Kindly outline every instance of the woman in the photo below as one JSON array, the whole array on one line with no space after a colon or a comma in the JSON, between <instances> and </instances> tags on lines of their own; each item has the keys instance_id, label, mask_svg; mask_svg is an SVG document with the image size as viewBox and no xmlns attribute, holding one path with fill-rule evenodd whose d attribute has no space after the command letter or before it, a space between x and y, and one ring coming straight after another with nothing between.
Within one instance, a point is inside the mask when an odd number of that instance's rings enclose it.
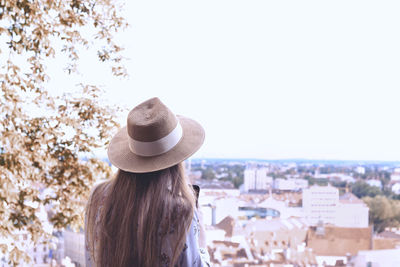
<instances>
[{"instance_id":1,"label":"woman","mask_svg":"<svg viewBox=\"0 0 400 267\"><path fill-rule=\"evenodd\" d=\"M199 149L204 140L204 129L196 122L182 116L176 116L156 97L137 106L129 113L126 126L119 131L111 141L108 150L108 156L111 163L119 169L115 178L95 187L87 204L85 222L85 237L87 266L118 267L138 266L143 267L166 266L210 266L208 253L206 247L204 228L196 210L194 193L185 177L182 162Z\"/></svg>"}]
</instances>

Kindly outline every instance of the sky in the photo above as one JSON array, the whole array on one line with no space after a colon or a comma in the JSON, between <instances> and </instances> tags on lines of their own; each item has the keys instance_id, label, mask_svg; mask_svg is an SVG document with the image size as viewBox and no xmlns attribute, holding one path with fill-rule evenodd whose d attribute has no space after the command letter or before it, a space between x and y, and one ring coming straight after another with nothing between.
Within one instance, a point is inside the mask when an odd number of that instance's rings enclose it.
<instances>
[{"instance_id":1,"label":"sky","mask_svg":"<svg viewBox=\"0 0 400 267\"><path fill-rule=\"evenodd\" d=\"M282 159L289 158L354 160L400 160L400 90L400 68L399 1L218 1L126 1L124 14L130 24L129 28L116 37L125 48L124 56L128 58L126 62L129 78L122 81L111 77L108 69L83 56L81 68L87 81L100 84L105 91L105 99L112 105L118 105L130 109L149 98L157 96L175 113L191 117L202 124L206 132L206 139L203 146L193 157ZM70 81L59 78L54 81L59 90L64 90ZM125 125L127 112L118 119Z\"/></svg>"}]
</instances>

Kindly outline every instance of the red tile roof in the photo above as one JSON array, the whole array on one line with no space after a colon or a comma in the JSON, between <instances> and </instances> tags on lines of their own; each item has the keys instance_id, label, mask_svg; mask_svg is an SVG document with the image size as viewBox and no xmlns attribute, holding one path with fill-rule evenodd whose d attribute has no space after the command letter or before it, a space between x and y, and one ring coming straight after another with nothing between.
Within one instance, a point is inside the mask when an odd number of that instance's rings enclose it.
<instances>
[{"instance_id":1,"label":"red tile roof","mask_svg":"<svg viewBox=\"0 0 400 267\"><path fill-rule=\"evenodd\" d=\"M316 227L311 227L307 234L307 247L312 248L314 253L321 256L346 256L347 252L354 256L360 250L368 250L372 248L372 231L371 227L365 228L349 228L330 226L324 225L324 234L322 235L317 233Z\"/></svg>"}]
</instances>

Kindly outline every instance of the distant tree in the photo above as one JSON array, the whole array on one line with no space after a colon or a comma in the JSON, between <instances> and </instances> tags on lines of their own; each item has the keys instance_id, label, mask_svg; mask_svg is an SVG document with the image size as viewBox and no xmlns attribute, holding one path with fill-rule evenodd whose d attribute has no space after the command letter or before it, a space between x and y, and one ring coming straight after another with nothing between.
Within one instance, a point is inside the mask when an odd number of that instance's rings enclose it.
<instances>
[{"instance_id":1,"label":"distant tree","mask_svg":"<svg viewBox=\"0 0 400 267\"><path fill-rule=\"evenodd\" d=\"M328 181L327 179L319 178L315 178L311 176L307 175L303 178L307 180L310 186L316 184L320 186L326 186L328 185Z\"/></svg>"},{"instance_id":2,"label":"distant tree","mask_svg":"<svg viewBox=\"0 0 400 267\"><path fill-rule=\"evenodd\" d=\"M211 180L215 179L216 177L215 172L211 166L208 166L204 169L202 169L202 179Z\"/></svg>"},{"instance_id":3,"label":"distant tree","mask_svg":"<svg viewBox=\"0 0 400 267\"><path fill-rule=\"evenodd\" d=\"M346 188L347 186L347 182L345 181L333 181L332 184L334 187L342 188Z\"/></svg>"},{"instance_id":4,"label":"distant tree","mask_svg":"<svg viewBox=\"0 0 400 267\"><path fill-rule=\"evenodd\" d=\"M245 167L246 166L237 164L233 165L224 164L220 165L217 165L216 169L219 170L223 169L225 174L228 174L224 177L220 178L220 180L224 181L228 181L232 182L235 188L239 188L243 183L244 179L244 171ZM211 172L210 174L206 174L203 176L207 177L212 176ZM218 174L222 174L219 171Z\"/></svg>"},{"instance_id":5,"label":"distant tree","mask_svg":"<svg viewBox=\"0 0 400 267\"><path fill-rule=\"evenodd\" d=\"M384 196L379 195L374 197L366 197L362 200L368 205L369 209L369 213L370 223L373 223L375 231L382 232L387 227L400 227L400 201L396 200L391 200Z\"/></svg>"},{"instance_id":6,"label":"distant tree","mask_svg":"<svg viewBox=\"0 0 400 267\"><path fill-rule=\"evenodd\" d=\"M391 176L390 172L384 171L383 174L385 180L390 181L391 177Z\"/></svg>"},{"instance_id":7,"label":"distant tree","mask_svg":"<svg viewBox=\"0 0 400 267\"><path fill-rule=\"evenodd\" d=\"M30 260L24 250L24 245L30 242L36 243L51 239L52 230L44 227L45 221L38 214L46 210L55 229L61 229L67 225L76 228L82 227L83 210L89 191L95 181L110 176L110 169L107 164L93 155L93 150L103 148L117 124L114 119L117 110L106 105L99 100L99 89L94 85L88 85L83 80L76 95L53 96L47 82L51 79L46 65L49 58L66 59L67 63L59 68L65 68L67 75L78 71L79 57L82 52L90 48L101 61L110 63L112 75L126 76L122 62L121 47L114 42L113 35L127 24L119 14L120 7L112 0L7 0L0 2L0 38L5 45L0 46L0 175L0 239L9 241L0 243L0 250L4 254L9 265L16 265L20 262ZM28 240L19 239L19 233L27 233Z\"/></svg>"},{"instance_id":8,"label":"distant tree","mask_svg":"<svg viewBox=\"0 0 400 267\"><path fill-rule=\"evenodd\" d=\"M233 178L232 181L233 183L235 188L239 188L244 182L243 176L237 176Z\"/></svg>"},{"instance_id":9,"label":"distant tree","mask_svg":"<svg viewBox=\"0 0 400 267\"><path fill-rule=\"evenodd\" d=\"M304 179L308 181L309 186L314 185L315 184L315 180L312 176L308 175L304 176Z\"/></svg>"},{"instance_id":10,"label":"distant tree","mask_svg":"<svg viewBox=\"0 0 400 267\"><path fill-rule=\"evenodd\" d=\"M370 197L374 197L378 195L382 195L384 193L377 187L368 185L366 182L362 181L357 181L356 183L352 184L351 188L351 192L358 197L361 198L368 196Z\"/></svg>"},{"instance_id":11,"label":"distant tree","mask_svg":"<svg viewBox=\"0 0 400 267\"><path fill-rule=\"evenodd\" d=\"M234 176L241 177L245 176L244 175L245 166L243 165L239 165L237 164L232 166L228 169L234 173Z\"/></svg>"}]
</instances>

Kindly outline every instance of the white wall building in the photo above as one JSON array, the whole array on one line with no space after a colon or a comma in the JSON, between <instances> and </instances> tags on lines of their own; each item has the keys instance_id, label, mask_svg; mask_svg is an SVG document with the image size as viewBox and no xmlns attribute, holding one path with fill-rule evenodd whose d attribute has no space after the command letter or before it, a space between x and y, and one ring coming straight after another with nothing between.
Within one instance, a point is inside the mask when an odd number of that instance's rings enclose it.
<instances>
[{"instance_id":1,"label":"white wall building","mask_svg":"<svg viewBox=\"0 0 400 267\"><path fill-rule=\"evenodd\" d=\"M339 193L338 189L329 185L330 186L313 186L307 189L303 189L303 206L305 217L310 225L317 225L320 220L324 223L328 223L335 224L337 216L337 210L339 203Z\"/></svg>"},{"instance_id":2,"label":"white wall building","mask_svg":"<svg viewBox=\"0 0 400 267\"><path fill-rule=\"evenodd\" d=\"M218 223L227 216L230 216L236 219L239 215L239 206L244 205L243 201L238 198L240 194L239 189L201 189L199 198L198 203L202 210L203 216L203 220L206 225L212 225L213 220L216 224Z\"/></svg>"},{"instance_id":3,"label":"white wall building","mask_svg":"<svg viewBox=\"0 0 400 267\"><path fill-rule=\"evenodd\" d=\"M274 180L274 189L278 190L282 190L287 191L287 190L294 191L295 189L295 185L293 181L294 180L289 180L281 178L278 178Z\"/></svg>"},{"instance_id":4,"label":"white wall building","mask_svg":"<svg viewBox=\"0 0 400 267\"><path fill-rule=\"evenodd\" d=\"M287 191L295 191L302 190L308 187L308 181L304 179L288 179L277 178L274 182L274 189L278 190Z\"/></svg>"},{"instance_id":5,"label":"white wall building","mask_svg":"<svg viewBox=\"0 0 400 267\"><path fill-rule=\"evenodd\" d=\"M369 208L364 202L351 193L346 193L339 198L339 192L337 188L330 186L313 186L308 189L303 190L303 208L305 217L310 224L311 225L316 225L320 220L324 223L329 223L341 227L345 227L364 228L368 227L369 219Z\"/></svg>"},{"instance_id":6,"label":"white wall building","mask_svg":"<svg viewBox=\"0 0 400 267\"><path fill-rule=\"evenodd\" d=\"M392 192L396 194L400 194L400 183L395 183L391 188Z\"/></svg>"},{"instance_id":7,"label":"white wall building","mask_svg":"<svg viewBox=\"0 0 400 267\"><path fill-rule=\"evenodd\" d=\"M85 266L85 253L84 234L83 232L77 233L70 230L66 230L63 232L64 242L64 250L65 256L70 258L73 263L78 264L80 264L77 266Z\"/></svg>"},{"instance_id":8,"label":"white wall building","mask_svg":"<svg viewBox=\"0 0 400 267\"><path fill-rule=\"evenodd\" d=\"M391 181L400 181L400 173L394 173L392 174L391 175Z\"/></svg>"},{"instance_id":9,"label":"white wall building","mask_svg":"<svg viewBox=\"0 0 400 267\"><path fill-rule=\"evenodd\" d=\"M354 183L356 181L355 178L347 174L342 173L338 173L320 174L317 170L314 176L315 178L320 179L324 179L335 180L337 179L341 181L345 181L350 183Z\"/></svg>"},{"instance_id":10,"label":"white wall building","mask_svg":"<svg viewBox=\"0 0 400 267\"><path fill-rule=\"evenodd\" d=\"M225 197L215 198L207 197L208 198L199 199L199 204L201 208L203 216L203 221L205 225L210 225L217 224L222 221L225 217L230 216L235 219L236 219L240 216L239 207L244 203L236 197Z\"/></svg>"},{"instance_id":11,"label":"white wall building","mask_svg":"<svg viewBox=\"0 0 400 267\"><path fill-rule=\"evenodd\" d=\"M51 260L49 256L49 252L50 250L48 245L42 244L38 244L29 250L28 254L30 255L33 260L34 263L39 265L42 264L48 264L52 261Z\"/></svg>"},{"instance_id":12,"label":"white wall building","mask_svg":"<svg viewBox=\"0 0 400 267\"><path fill-rule=\"evenodd\" d=\"M382 250L369 250L359 251L357 255L352 259L352 266L356 266L356 267L360 266L383 267L396 267L400 266L400 249L384 249Z\"/></svg>"},{"instance_id":13,"label":"white wall building","mask_svg":"<svg viewBox=\"0 0 400 267\"><path fill-rule=\"evenodd\" d=\"M249 192L251 190L268 190L271 186L273 181L272 177L267 176L268 170L267 168L260 168L258 169L253 168L249 169L244 170L244 190L245 192Z\"/></svg>"},{"instance_id":14,"label":"white wall building","mask_svg":"<svg viewBox=\"0 0 400 267\"><path fill-rule=\"evenodd\" d=\"M369 217L369 209L367 205L361 200L351 193L345 193L344 195L340 196L339 201L338 209L337 210L337 214L336 225L340 227L349 227L364 228L368 227Z\"/></svg>"},{"instance_id":15,"label":"white wall building","mask_svg":"<svg viewBox=\"0 0 400 267\"><path fill-rule=\"evenodd\" d=\"M247 192L251 189L253 189L255 188L256 170L254 169L245 169L244 172L244 191Z\"/></svg>"},{"instance_id":16,"label":"white wall building","mask_svg":"<svg viewBox=\"0 0 400 267\"><path fill-rule=\"evenodd\" d=\"M269 189L272 184L273 180L273 178L269 176L267 176L268 170L267 168L261 168L256 170L256 190L265 190Z\"/></svg>"},{"instance_id":17,"label":"white wall building","mask_svg":"<svg viewBox=\"0 0 400 267\"><path fill-rule=\"evenodd\" d=\"M292 217L304 218L303 209L300 207L288 207L287 202L274 199L271 195L270 197L259 203L257 206L258 207L270 209L274 209L278 211L280 213L279 218L284 219L288 219Z\"/></svg>"},{"instance_id":18,"label":"white wall building","mask_svg":"<svg viewBox=\"0 0 400 267\"><path fill-rule=\"evenodd\" d=\"M382 182L379 180L373 179L368 180L366 181L368 185L369 184L370 186L374 186L382 189Z\"/></svg>"},{"instance_id":19,"label":"white wall building","mask_svg":"<svg viewBox=\"0 0 400 267\"><path fill-rule=\"evenodd\" d=\"M356 168L356 172L360 174L365 174L365 167L359 166L357 167Z\"/></svg>"},{"instance_id":20,"label":"white wall building","mask_svg":"<svg viewBox=\"0 0 400 267\"><path fill-rule=\"evenodd\" d=\"M395 168L392 174L391 175L391 181L400 181L400 168Z\"/></svg>"}]
</instances>

